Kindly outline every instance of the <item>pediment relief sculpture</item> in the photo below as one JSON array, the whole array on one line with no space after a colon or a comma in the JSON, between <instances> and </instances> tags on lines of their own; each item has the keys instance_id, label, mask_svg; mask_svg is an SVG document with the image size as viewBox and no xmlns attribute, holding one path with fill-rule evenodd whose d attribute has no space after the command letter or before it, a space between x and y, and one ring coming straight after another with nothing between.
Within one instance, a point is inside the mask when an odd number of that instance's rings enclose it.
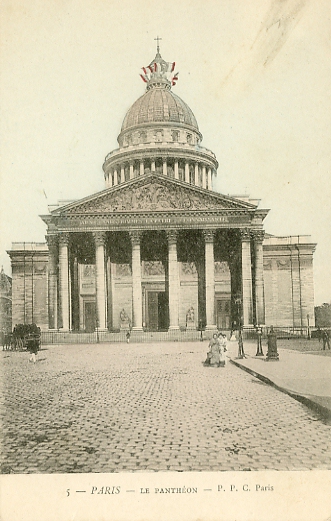
<instances>
[{"instance_id":1,"label":"pediment relief sculpture","mask_svg":"<svg viewBox=\"0 0 331 521\"><path fill-rule=\"evenodd\" d=\"M66 211L70 214L81 213L98 213L130 211L195 210L222 209L235 209L241 206L234 201L223 201L214 196L198 193L193 190L173 184L155 182L141 186L127 187L122 189L76 205Z\"/></svg>"}]
</instances>

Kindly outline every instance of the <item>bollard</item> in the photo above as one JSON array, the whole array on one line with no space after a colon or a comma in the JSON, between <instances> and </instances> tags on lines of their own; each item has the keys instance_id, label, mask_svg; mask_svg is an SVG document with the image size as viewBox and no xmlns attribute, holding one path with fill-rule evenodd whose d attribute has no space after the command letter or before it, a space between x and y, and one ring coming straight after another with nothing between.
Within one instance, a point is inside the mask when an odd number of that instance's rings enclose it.
<instances>
[{"instance_id":1,"label":"bollard","mask_svg":"<svg viewBox=\"0 0 331 521\"><path fill-rule=\"evenodd\" d=\"M278 361L279 359L279 355L277 349L277 337L275 332L272 325L268 334L268 350L266 360L269 361Z\"/></svg>"}]
</instances>

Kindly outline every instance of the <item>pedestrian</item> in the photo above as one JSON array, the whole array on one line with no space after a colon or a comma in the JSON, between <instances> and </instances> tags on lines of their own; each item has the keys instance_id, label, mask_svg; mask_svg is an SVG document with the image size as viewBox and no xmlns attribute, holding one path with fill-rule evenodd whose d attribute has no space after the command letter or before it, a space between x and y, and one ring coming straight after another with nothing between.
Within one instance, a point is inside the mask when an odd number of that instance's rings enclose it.
<instances>
[{"instance_id":1,"label":"pedestrian","mask_svg":"<svg viewBox=\"0 0 331 521\"><path fill-rule=\"evenodd\" d=\"M227 352L227 339L225 334L221 332L218 336L219 345L220 359L220 363L219 361L220 367L225 367L226 361L226 357L225 353Z\"/></svg>"},{"instance_id":2,"label":"pedestrian","mask_svg":"<svg viewBox=\"0 0 331 521\"><path fill-rule=\"evenodd\" d=\"M209 343L209 350L207 354L207 358L204 365L208 365L214 367L219 367L220 361L220 349L219 345L218 334L214 333L212 338Z\"/></svg>"},{"instance_id":3,"label":"pedestrian","mask_svg":"<svg viewBox=\"0 0 331 521\"><path fill-rule=\"evenodd\" d=\"M39 343L37 338L30 338L29 340L28 338L28 343L27 347L29 351L31 356L30 355L29 362L37 363L36 362L36 356L38 352L39 347Z\"/></svg>"},{"instance_id":4,"label":"pedestrian","mask_svg":"<svg viewBox=\"0 0 331 521\"><path fill-rule=\"evenodd\" d=\"M324 330L323 330L322 334L323 346L323 350L325 350L327 346L330 351L330 340L329 333L326 329Z\"/></svg>"},{"instance_id":5,"label":"pedestrian","mask_svg":"<svg viewBox=\"0 0 331 521\"><path fill-rule=\"evenodd\" d=\"M126 335L127 343L131 342L130 341L130 337L131 335L130 331L127 331Z\"/></svg>"}]
</instances>

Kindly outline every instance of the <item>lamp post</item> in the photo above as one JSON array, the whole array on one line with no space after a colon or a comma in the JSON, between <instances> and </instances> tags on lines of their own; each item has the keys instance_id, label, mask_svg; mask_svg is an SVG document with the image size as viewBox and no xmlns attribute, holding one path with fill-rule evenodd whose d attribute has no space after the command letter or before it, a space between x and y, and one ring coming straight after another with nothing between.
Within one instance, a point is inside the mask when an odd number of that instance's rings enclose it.
<instances>
[{"instance_id":1,"label":"lamp post","mask_svg":"<svg viewBox=\"0 0 331 521\"><path fill-rule=\"evenodd\" d=\"M257 349L256 356L264 356L262 348L262 327L258 325L256 326L257 338Z\"/></svg>"},{"instance_id":2,"label":"lamp post","mask_svg":"<svg viewBox=\"0 0 331 521\"><path fill-rule=\"evenodd\" d=\"M238 330L238 359L242 359L245 358L244 348L243 344L242 327L242 302L241 298L235 298L235 303L237 307Z\"/></svg>"},{"instance_id":3,"label":"lamp post","mask_svg":"<svg viewBox=\"0 0 331 521\"><path fill-rule=\"evenodd\" d=\"M311 338L310 323L310 316L311 315L307 314L307 337L309 341Z\"/></svg>"}]
</instances>

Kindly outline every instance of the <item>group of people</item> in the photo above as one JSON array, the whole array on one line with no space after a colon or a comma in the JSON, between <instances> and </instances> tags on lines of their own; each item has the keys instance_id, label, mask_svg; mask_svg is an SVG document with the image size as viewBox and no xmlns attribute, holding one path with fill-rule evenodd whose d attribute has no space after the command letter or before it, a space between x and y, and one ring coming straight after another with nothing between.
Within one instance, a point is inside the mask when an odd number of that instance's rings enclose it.
<instances>
[{"instance_id":1,"label":"group of people","mask_svg":"<svg viewBox=\"0 0 331 521\"><path fill-rule=\"evenodd\" d=\"M207 354L207 357L204 364L207 366L218 367L225 367L226 358L225 354L227 350L227 339L225 333L219 332L221 333L214 333L212 338L209 344L209 350Z\"/></svg>"}]
</instances>

